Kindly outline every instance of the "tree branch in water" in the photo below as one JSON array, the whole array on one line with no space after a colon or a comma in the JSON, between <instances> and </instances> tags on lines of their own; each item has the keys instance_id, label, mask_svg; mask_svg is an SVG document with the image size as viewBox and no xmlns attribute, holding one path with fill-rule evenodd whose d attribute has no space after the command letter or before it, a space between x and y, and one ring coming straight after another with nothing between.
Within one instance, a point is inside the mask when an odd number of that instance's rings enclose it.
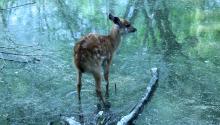
<instances>
[{"instance_id":1,"label":"tree branch in water","mask_svg":"<svg viewBox=\"0 0 220 125\"><path fill-rule=\"evenodd\" d=\"M25 6L35 4L37 2L30 2L32 3L27 3L20 5L15 6L7 8L0 9L0 11L8 10L16 8Z\"/></svg>"}]
</instances>

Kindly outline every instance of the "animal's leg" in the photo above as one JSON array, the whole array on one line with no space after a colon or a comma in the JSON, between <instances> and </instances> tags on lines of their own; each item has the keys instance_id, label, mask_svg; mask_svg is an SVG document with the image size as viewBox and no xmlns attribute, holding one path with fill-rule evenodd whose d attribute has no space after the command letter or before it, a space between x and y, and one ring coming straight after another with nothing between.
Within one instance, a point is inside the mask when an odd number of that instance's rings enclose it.
<instances>
[{"instance_id":1,"label":"animal's leg","mask_svg":"<svg viewBox=\"0 0 220 125\"><path fill-rule=\"evenodd\" d=\"M109 94L109 73L110 65L110 61L106 61L106 63L104 65L104 78L106 82L106 95L108 98Z\"/></svg>"},{"instance_id":2,"label":"animal's leg","mask_svg":"<svg viewBox=\"0 0 220 125\"><path fill-rule=\"evenodd\" d=\"M101 88L101 72L99 71L95 71L97 72L93 72L93 74L96 84L95 82L96 88L96 93L97 95L103 103L105 106L105 100L102 95Z\"/></svg>"},{"instance_id":3,"label":"animal's leg","mask_svg":"<svg viewBox=\"0 0 220 125\"><path fill-rule=\"evenodd\" d=\"M80 94L82 85L81 80L82 76L82 72L78 71L77 74L77 87L78 99L80 100L81 99Z\"/></svg>"}]
</instances>

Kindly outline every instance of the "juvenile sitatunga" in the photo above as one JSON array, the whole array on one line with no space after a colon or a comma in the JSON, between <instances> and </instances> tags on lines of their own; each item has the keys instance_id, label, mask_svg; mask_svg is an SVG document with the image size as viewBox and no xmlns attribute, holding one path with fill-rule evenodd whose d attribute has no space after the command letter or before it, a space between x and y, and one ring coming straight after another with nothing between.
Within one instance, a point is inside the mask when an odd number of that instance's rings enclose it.
<instances>
[{"instance_id":1,"label":"juvenile sitatunga","mask_svg":"<svg viewBox=\"0 0 220 125\"><path fill-rule=\"evenodd\" d=\"M104 74L104 78L107 84L106 85L106 95L110 94L109 93L109 70L112 60L112 58L121 41L121 36L124 34L131 33L136 31L136 28L133 27L130 22L124 19L120 19L110 14L109 13L109 18L114 24L109 35L102 35L91 33L85 36L84 36L75 44L73 52L74 61L77 71L77 87L78 97L80 101L80 93L82 85L81 80L83 72L84 73L88 73L92 74L95 80L96 89L96 93L97 95L103 103L105 106L106 102L105 98L103 98L101 88L101 70L103 67Z\"/></svg>"}]
</instances>

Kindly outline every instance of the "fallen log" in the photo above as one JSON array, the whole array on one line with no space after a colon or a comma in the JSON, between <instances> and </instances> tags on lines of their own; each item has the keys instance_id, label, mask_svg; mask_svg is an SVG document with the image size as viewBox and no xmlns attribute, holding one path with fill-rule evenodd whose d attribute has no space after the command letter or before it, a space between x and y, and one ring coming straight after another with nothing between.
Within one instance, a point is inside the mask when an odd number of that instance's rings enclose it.
<instances>
[{"instance_id":1,"label":"fallen log","mask_svg":"<svg viewBox=\"0 0 220 125\"><path fill-rule=\"evenodd\" d=\"M112 124L123 125L129 125L133 124L133 121L137 119L139 115L143 110L145 105L149 102L152 96L156 89L158 81L158 77L159 77L157 68L153 68L152 67L151 72L152 77L146 89L146 91L144 97L137 103L129 114L125 116L120 119L118 115L117 114L110 111L111 110L103 111L99 111L90 119L95 121L88 124L94 125L92 124L101 125L108 125ZM81 123L75 120L75 119L73 116L69 117L65 116L61 116L60 119L61 120L50 122L49 121L48 125L54 125L58 123L61 125L75 125L86 124L85 122ZM79 108L80 112L81 112L82 109Z\"/></svg>"},{"instance_id":2,"label":"fallen log","mask_svg":"<svg viewBox=\"0 0 220 125\"><path fill-rule=\"evenodd\" d=\"M153 68L152 67L151 72L152 77L149 84L146 89L145 95L144 96L139 102L133 109L129 114L121 118L121 120L117 122L117 125L128 125L133 124L133 121L137 119L139 114L143 111L144 107L150 100L153 94L156 89L156 88L158 81L158 77L159 77L158 73L158 69L157 68Z\"/></svg>"}]
</instances>

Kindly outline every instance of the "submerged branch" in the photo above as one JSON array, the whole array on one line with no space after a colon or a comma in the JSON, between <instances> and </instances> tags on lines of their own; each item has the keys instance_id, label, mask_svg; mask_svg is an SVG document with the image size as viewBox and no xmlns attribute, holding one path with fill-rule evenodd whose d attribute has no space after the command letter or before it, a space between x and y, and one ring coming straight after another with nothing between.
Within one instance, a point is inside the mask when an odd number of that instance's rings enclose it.
<instances>
[{"instance_id":1,"label":"submerged branch","mask_svg":"<svg viewBox=\"0 0 220 125\"><path fill-rule=\"evenodd\" d=\"M18 53L14 53L8 52L0 51L0 53L8 55L12 55L21 56L27 56L31 57L36 56L48 56L46 55L39 55L35 54L37 55L33 54L28 54Z\"/></svg>"},{"instance_id":2,"label":"submerged branch","mask_svg":"<svg viewBox=\"0 0 220 125\"><path fill-rule=\"evenodd\" d=\"M11 61L9 62L24 63L36 63L40 61L39 57L46 56L46 55L30 54L19 53L11 52L0 51L0 53L2 56L1 55L0 60Z\"/></svg>"},{"instance_id":3,"label":"submerged branch","mask_svg":"<svg viewBox=\"0 0 220 125\"><path fill-rule=\"evenodd\" d=\"M13 9L16 8L29 5L37 3L35 2L30 2L32 3L27 3L15 6L7 8L0 9L0 11Z\"/></svg>"},{"instance_id":4,"label":"submerged branch","mask_svg":"<svg viewBox=\"0 0 220 125\"><path fill-rule=\"evenodd\" d=\"M6 58L0 57L0 60L10 61L11 62L22 63L26 64L27 63L35 63L41 61L39 59L35 58L27 60L18 60L10 58Z\"/></svg>"},{"instance_id":5,"label":"submerged branch","mask_svg":"<svg viewBox=\"0 0 220 125\"><path fill-rule=\"evenodd\" d=\"M138 115L143 111L145 104L147 104L150 100L152 96L156 89L156 86L158 82L158 70L157 68L153 68L151 69L152 77L149 84L146 89L145 95L144 96L140 101L133 109L129 114L123 117L122 118L117 124L118 125L127 125L132 124L135 119L137 119Z\"/></svg>"}]
</instances>

